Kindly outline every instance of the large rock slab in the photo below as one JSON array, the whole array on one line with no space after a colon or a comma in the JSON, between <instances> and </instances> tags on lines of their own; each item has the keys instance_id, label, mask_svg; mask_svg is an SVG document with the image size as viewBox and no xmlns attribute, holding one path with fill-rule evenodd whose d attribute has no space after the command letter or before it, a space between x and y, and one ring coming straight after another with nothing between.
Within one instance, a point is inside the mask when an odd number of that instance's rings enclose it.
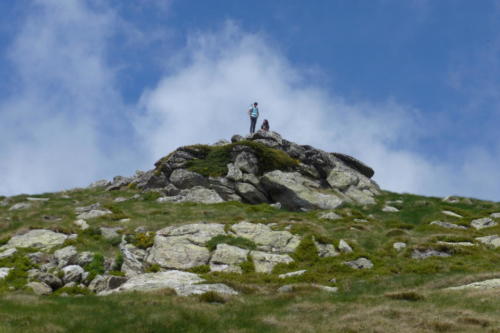
<instances>
[{"instance_id":1,"label":"large rock slab","mask_svg":"<svg viewBox=\"0 0 500 333\"><path fill-rule=\"evenodd\" d=\"M216 249L214 252L210 261L210 267L211 271L218 271L231 272L242 273L242 269L239 265L247 260L249 250L243 249L233 246L225 244L218 244Z\"/></svg>"},{"instance_id":2,"label":"large rock slab","mask_svg":"<svg viewBox=\"0 0 500 333\"><path fill-rule=\"evenodd\" d=\"M485 217L485 218L476 219L472 221L471 222L471 226L477 230L478 230L490 227L496 226L498 223L494 221L490 218L489 217Z\"/></svg>"},{"instance_id":3,"label":"large rock slab","mask_svg":"<svg viewBox=\"0 0 500 333\"><path fill-rule=\"evenodd\" d=\"M330 171L330 172L327 178L327 182L331 187L339 190L344 191L352 185L356 185L358 183L359 179L354 172L350 172L345 170L338 169L334 169Z\"/></svg>"},{"instance_id":4,"label":"large rock slab","mask_svg":"<svg viewBox=\"0 0 500 333\"><path fill-rule=\"evenodd\" d=\"M182 190L178 195L171 197L163 197L158 199L158 202L174 202L178 203L187 202L191 202L207 204L211 204L224 202L221 196L214 190L198 186L190 189Z\"/></svg>"},{"instance_id":5,"label":"large rock slab","mask_svg":"<svg viewBox=\"0 0 500 333\"><path fill-rule=\"evenodd\" d=\"M500 237L497 235L488 235L490 236L477 237L476 240L488 246L493 246L491 247L496 248L500 247Z\"/></svg>"},{"instance_id":6,"label":"large rock slab","mask_svg":"<svg viewBox=\"0 0 500 333\"><path fill-rule=\"evenodd\" d=\"M241 223L235 224L231 227L232 231L239 237L250 239L258 245L258 249L266 252L289 253L294 252L300 242L300 237L294 235L287 231L273 231L268 225L253 223L242 221Z\"/></svg>"},{"instance_id":7,"label":"large rock slab","mask_svg":"<svg viewBox=\"0 0 500 333\"><path fill-rule=\"evenodd\" d=\"M455 287L451 287L444 289L447 290L468 290L466 289L475 290L484 290L495 289L500 288L500 279L488 279L490 280L486 280L472 283L465 285Z\"/></svg>"},{"instance_id":8,"label":"large rock slab","mask_svg":"<svg viewBox=\"0 0 500 333\"><path fill-rule=\"evenodd\" d=\"M271 273L273 269L277 264L282 263L288 264L294 261L289 255L283 255L263 252L261 251L252 251L250 254L253 260L256 272L265 273Z\"/></svg>"},{"instance_id":9,"label":"large rock slab","mask_svg":"<svg viewBox=\"0 0 500 333\"><path fill-rule=\"evenodd\" d=\"M237 183L236 186L236 191L247 203L254 204L264 203L268 202L268 200L265 195L261 192L254 186L248 183Z\"/></svg>"},{"instance_id":10,"label":"large rock slab","mask_svg":"<svg viewBox=\"0 0 500 333\"><path fill-rule=\"evenodd\" d=\"M343 202L339 197L333 194L329 194L318 191L320 187L319 183L309 179L296 172L285 172L278 170L266 173L261 179L261 183L274 201L279 202L286 208L291 210L312 209L334 209L341 205Z\"/></svg>"},{"instance_id":11,"label":"large rock slab","mask_svg":"<svg viewBox=\"0 0 500 333\"><path fill-rule=\"evenodd\" d=\"M208 249L203 245L210 239L218 235L225 235L224 225L220 224L211 224L198 223L186 225L168 227L158 231L155 237L154 244L146 261L150 264L157 264L164 268L177 269L186 269L207 264L210 258L210 254Z\"/></svg>"},{"instance_id":12,"label":"large rock slab","mask_svg":"<svg viewBox=\"0 0 500 333\"><path fill-rule=\"evenodd\" d=\"M151 291L163 289L173 289L179 296L185 296L204 293L210 291L227 294L237 294L237 292L226 285L220 284L198 284L205 281L196 274L175 270L170 271L154 273L147 273L135 276L131 278L126 282L114 290L109 290L99 293L99 295L108 295L114 293L133 291Z\"/></svg>"},{"instance_id":13,"label":"large rock slab","mask_svg":"<svg viewBox=\"0 0 500 333\"><path fill-rule=\"evenodd\" d=\"M64 234L55 232L50 230L42 229L34 229L22 235L18 235L11 238L6 245L2 246L0 250L11 248L35 248L43 250L47 250L53 247L61 245L64 243L68 236Z\"/></svg>"}]
</instances>

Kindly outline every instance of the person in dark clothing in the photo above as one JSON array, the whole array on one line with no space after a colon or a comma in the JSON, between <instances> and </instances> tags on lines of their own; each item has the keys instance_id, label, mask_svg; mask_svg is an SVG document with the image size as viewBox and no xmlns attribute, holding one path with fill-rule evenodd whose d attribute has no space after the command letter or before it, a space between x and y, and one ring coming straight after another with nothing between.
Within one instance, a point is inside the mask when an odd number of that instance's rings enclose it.
<instances>
[{"instance_id":1,"label":"person in dark clothing","mask_svg":"<svg viewBox=\"0 0 500 333\"><path fill-rule=\"evenodd\" d=\"M270 127L269 128L269 123L267 119L266 118L263 122L262 127L261 125L261 130L266 131L266 132L269 131Z\"/></svg>"},{"instance_id":2,"label":"person in dark clothing","mask_svg":"<svg viewBox=\"0 0 500 333\"><path fill-rule=\"evenodd\" d=\"M252 135L255 131L255 128L259 114L258 103L256 102L249 108L248 112L251 121L250 132Z\"/></svg>"}]
</instances>

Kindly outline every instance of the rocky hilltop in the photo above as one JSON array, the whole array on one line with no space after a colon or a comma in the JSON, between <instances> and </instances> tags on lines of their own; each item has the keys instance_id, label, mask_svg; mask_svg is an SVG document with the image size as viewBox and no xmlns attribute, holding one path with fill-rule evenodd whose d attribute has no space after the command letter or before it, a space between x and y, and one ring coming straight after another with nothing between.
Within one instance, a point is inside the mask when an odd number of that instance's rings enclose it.
<instances>
[{"instance_id":1,"label":"rocky hilltop","mask_svg":"<svg viewBox=\"0 0 500 333\"><path fill-rule=\"evenodd\" d=\"M35 332L84 331L208 331L236 331L375 332L374 326L385 332L404 332L483 331L486 326L497 332L500 326L497 312L500 298L491 297L500 290L500 203L459 197L436 198L383 191L372 179L373 170L355 158L289 142L274 132L259 132L246 137L234 136L231 141L181 147L158 161L154 169L131 176L99 181L88 187L55 193L0 197L0 327L0 331L31 331Z\"/></svg>"},{"instance_id":2,"label":"rocky hilltop","mask_svg":"<svg viewBox=\"0 0 500 333\"><path fill-rule=\"evenodd\" d=\"M143 190L155 190L165 195L158 200L164 202L190 202L213 203L228 201L240 201L251 204L272 203L291 210L324 209L334 209L345 203L357 203L363 205L375 204L374 196L380 193L379 187L371 178L374 174L374 170L353 157L338 153L330 153L305 145L300 145L283 139L278 133L260 131L246 137L236 135L232 137L231 142L222 140L211 146L205 145L197 145L181 147L154 164L156 168L147 172L138 172L134 178L117 177L110 183L103 181L97 182L95 186L106 186L108 190L116 190L128 185Z\"/></svg>"}]
</instances>

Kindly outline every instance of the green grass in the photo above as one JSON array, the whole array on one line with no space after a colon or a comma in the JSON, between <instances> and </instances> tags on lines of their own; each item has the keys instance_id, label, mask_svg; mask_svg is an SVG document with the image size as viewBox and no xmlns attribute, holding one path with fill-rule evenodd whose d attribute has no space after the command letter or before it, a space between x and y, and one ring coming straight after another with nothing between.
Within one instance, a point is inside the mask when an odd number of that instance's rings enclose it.
<instances>
[{"instance_id":1,"label":"green grass","mask_svg":"<svg viewBox=\"0 0 500 333\"><path fill-rule=\"evenodd\" d=\"M240 248L252 250L256 249L256 244L252 241L248 239L240 237L236 237L228 235L218 235L209 240L205 245L210 251L214 251L218 244L225 244L235 246Z\"/></svg>"},{"instance_id":2,"label":"green grass","mask_svg":"<svg viewBox=\"0 0 500 333\"><path fill-rule=\"evenodd\" d=\"M205 176L211 176L215 177L222 176L227 174L227 164L231 162L231 158L232 150L237 146L245 146L250 148L255 154L258 160L261 174L273 170L286 170L298 165L298 162L282 151L268 147L260 143L246 140L235 143L229 144L222 146L215 146L201 145L191 146L191 148L196 148L199 152L200 158L192 160L187 163L187 168L192 171L196 172Z\"/></svg>"}]
</instances>

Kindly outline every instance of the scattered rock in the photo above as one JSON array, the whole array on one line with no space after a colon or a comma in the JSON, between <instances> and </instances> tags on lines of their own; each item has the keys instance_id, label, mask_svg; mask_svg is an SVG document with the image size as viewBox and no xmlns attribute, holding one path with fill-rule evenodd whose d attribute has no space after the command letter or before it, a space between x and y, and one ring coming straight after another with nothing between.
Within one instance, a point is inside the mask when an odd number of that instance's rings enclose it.
<instances>
[{"instance_id":1,"label":"scattered rock","mask_svg":"<svg viewBox=\"0 0 500 333\"><path fill-rule=\"evenodd\" d=\"M382 211L385 212L399 212L399 209L396 208L392 206L386 206L382 208Z\"/></svg>"},{"instance_id":2,"label":"scattered rock","mask_svg":"<svg viewBox=\"0 0 500 333\"><path fill-rule=\"evenodd\" d=\"M85 230L89 228L89 226L88 224L85 220L81 219L77 219L79 220L75 220L73 223L78 226L81 230Z\"/></svg>"},{"instance_id":3,"label":"scattered rock","mask_svg":"<svg viewBox=\"0 0 500 333\"><path fill-rule=\"evenodd\" d=\"M286 208L291 210L312 209L335 209L344 202L337 195L322 193L316 190L321 187L318 183L303 176L297 172L285 172L278 170L266 173L261 179L261 183L274 201L279 202Z\"/></svg>"},{"instance_id":4,"label":"scattered rock","mask_svg":"<svg viewBox=\"0 0 500 333\"><path fill-rule=\"evenodd\" d=\"M443 209L442 214L453 217L458 218L462 218L464 217L452 211L444 210Z\"/></svg>"},{"instance_id":5,"label":"scattered rock","mask_svg":"<svg viewBox=\"0 0 500 333\"><path fill-rule=\"evenodd\" d=\"M278 276L279 278L284 279L290 277L303 275L306 271L307 270L298 270L300 271L288 272L290 273L281 274Z\"/></svg>"},{"instance_id":6,"label":"scattered rock","mask_svg":"<svg viewBox=\"0 0 500 333\"><path fill-rule=\"evenodd\" d=\"M43 272L39 274L38 273L37 278L38 280L48 286L53 290L56 290L62 287L63 283L59 278L52 274L48 273L43 273Z\"/></svg>"},{"instance_id":7,"label":"scattered rock","mask_svg":"<svg viewBox=\"0 0 500 333\"><path fill-rule=\"evenodd\" d=\"M432 249L416 249L412 251L411 258L415 259L419 260L424 259L431 257L448 257L452 256L449 253Z\"/></svg>"},{"instance_id":8,"label":"scattered rock","mask_svg":"<svg viewBox=\"0 0 500 333\"><path fill-rule=\"evenodd\" d=\"M94 254L91 252L85 251L80 253L79 253L74 263L79 266L84 267L92 261L94 257Z\"/></svg>"},{"instance_id":9,"label":"scattered rock","mask_svg":"<svg viewBox=\"0 0 500 333\"><path fill-rule=\"evenodd\" d=\"M117 203L124 202L128 200L127 198L123 197L118 197L113 200L113 201Z\"/></svg>"},{"instance_id":10,"label":"scattered rock","mask_svg":"<svg viewBox=\"0 0 500 333\"><path fill-rule=\"evenodd\" d=\"M90 283L88 289L95 293L99 293L105 291L107 288L107 278L101 275L97 275Z\"/></svg>"},{"instance_id":11,"label":"scattered rock","mask_svg":"<svg viewBox=\"0 0 500 333\"><path fill-rule=\"evenodd\" d=\"M444 228L451 229L461 229L463 230L468 229L465 226L459 225L453 223L440 221L434 221L429 224L434 225L436 225Z\"/></svg>"},{"instance_id":12,"label":"scattered rock","mask_svg":"<svg viewBox=\"0 0 500 333\"><path fill-rule=\"evenodd\" d=\"M335 220L341 219L342 217L334 212L329 212L325 213L322 213L318 216L320 219Z\"/></svg>"},{"instance_id":13,"label":"scattered rock","mask_svg":"<svg viewBox=\"0 0 500 333\"><path fill-rule=\"evenodd\" d=\"M27 284L26 287L30 288L36 295L40 295L40 296L44 295L48 295L52 293L52 289L47 285L45 283L37 282L31 282Z\"/></svg>"},{"instance_id":14,"label":"scattered rock","mask_svg":"<svg viewBox=\"0 0 500 333\"><path fill-rule=\"evenodd\" d=\"M362 219L357 218L353 219L354 222L361 223L368 223L369 221L365 219Z\"/></svg>"},{"instance_id":15,"label":"scattered rock","mask_svg":"<svg viewBox=\"0 0 500 333\"><path fill-rule=\"evenodd\" d=\"M108 210L100 210L94 209L96 210L91 210L87 212L84 212L78 215L77 214L77 219L80 220L84 220L91 219L107 215L112 214L112 212Z\"/></svg>"},{"instance_id":16,"label":"scattered rock","mask_svg":"<svg viewBox=\"0 0 500 333\"><path fill-rule=\"evenodd\" d=\"M116 238L120 237L120 234L117 232L123 230L123 228L121 227L100 227L100 231L103 238L107 240L115 239Z\"/></svg>"},{"instance_id":17,"label":"scattered rock","mask_svg":"<svg viewBox=\"0 0 500 333\"><path fill-rule=\"evenodd\" d=\"M486 217L487 218L474 219L476 220L471 221L471 226L477 230L478 230L490 227L496 226L498 223L494 221L490 218Z\"/></svg>"},{"instance_id":18,"label":"scattered rock","mask_svg":"<svg viewBox=\"0 0 500 333\"><path fill-rule=\"evenodd\" d=\"M84 272L83 268L77 265L71 265L64 267L62 270L64 275L63 278L63 282L66 283L73 282L77 283L81 281L83 276Z\"/></svg>"},{"instance_id":19,"label":"scattered rock","mask_svg":"<svg viewBox=\"0 0 500 333\"><path fill-rule=\"evenodd\" d=\"M184 296L200 294L211 291L223 294L237 295L236 291L225 285L221 284L197 284L205 281L196 274L174 270L170 271L154 273L147 273L139 275L133 277L116 289L98 293L101 295L106 295L119 292L132 291L151 291L168 288L174 290L180 296Z\"/></svg>"},{"instance_id":20,"label":"scattered rock","mask_svg":"<svg viewBox=\"0 0 500 333\"><path fill-rule=\"evenodd\" d=\"M26 200L34 202L39 201L44 202L49 201L49 198L32 197L27 197Z\"/></svg>"},{"instance_id":21,"label":"scattered rock","mask_svg":"<svg viewBox=\"0 0 500 333\"><path fill-rule=\"evenodd\" d=\"M10 248L2 252L0 252L0 260L13 256L17 251L17 249L15 248Z\"/></svg>"},{"instance_id":22,"label":"scattered rock","mask_svg":"<svg viewBox=\"0 0 500 333\"><path fill-rule=\"evenodd\" d=\"M99 203L95 203L88 206L78 207L75 208L75 212L78 214L91 211L92 210L96 210L100 208L101 206L101 204Z\"/></svg>"},{"instance_id":23,"label":"scattered rock","mask_svg":"<svg viewBox=\"0 0 500 333\"><path fill-rule=\"evenodd\" d=\"M12 269L12 268L3 267L1 268L0 269L0 280L5 279L9 274Z\"/></svg>"},{"instance_id":24,"label":"scattered rock","mask_svg":"<svg viewBox=\"0 0 500 333\"><path fill-rule=\"evenodd\" d=\"M399 252L400 251L406 248L407 247L406 243L400 242L396 242L393 244L393 248L397 251Z\"/></svg>"},{"instance_id":25,"label":"scattered rock","mask_svg":"<svg viewBox=\"0 0 500 333\"><path fill-rule=\"evenodd\" d=\"M185 269L208 264L210 256L208 249L204 246L207 241L218 235L225 235L224 224L211 224L197 223L185 225L168 227L160 230L156 233L154 244L146 261L150 264L157 264L164 268L175 269Z\"/></svg>"},{"instance_id":26,"label":"scattered rock","mask_svg":"<svg viewBox=\"0 0 500 333\"><path fill-rule=\"evenodd\" d=\"M99 188L102 187L102 188L106 187L111 183L104 179L101 180L99 180L90 184L87 188L91 189L95 188Z\"/></svg>"},{"instance_id":27,"label":"scattered rock","mask_svg":"<svg viewBox=\"0 0 500 333\"><path fill-rule=\"evenodd\" d=\"M313 284L312 286L317 288L323 291L329 292L330 293L334 293L338 292L338 288L336 287L325 286L323 285Z\"/></svg>"},{"instance_id":28,"label":"scattered rock","mask_svg":"<svg viewBox=\"0 0 500 333\"><path fill-rule=\"evenodd\" d=\"M496 219L500 219L500 212L496 212L498 213L493 213L489 216L492 218Z\"/></svg>"},{"instance_id":29,"label":"scattered rock","mask_svg":"<svg viewBox=\"0 0 500 333\"><path fill-rule=\"evenodd\" d=\"M478 237L475 239L488 246L492 246L492 247L496 248L500 247L500 237L497 235L488 235L490 236Z\"/></svg>"},{"instance_id":30,"label":"scattered rock","mask_svg":"<svg viewBox=\"0 0 500 333\"><path fill-rule=\"evenodd\" d=\"M465 285L455 287L451 287L444 289L447 290L463 290L467 289L484 290L495 289L500 288L500 279L496 278L498 279L491 279L472 283Z\"/></svg>"},{"instance_id":31,"label":"scattered rock","mask_svg":"<svg viewBox=\"0 0 500 333\"><path fill-rule=\"evenodd\" d=\"M242 249L237 247L225 244L218 244L216 249L214 252L210 261L210 271L218 271L231 272L242 273L242 269L239 265L247 260L249 250Z\"/></svg>"},{"instance_id":32,"label":"scattered rock","mask_svg":"<svg viewBox=\"0 0 500 333\"><path fill-rule=\"evenodd\" d=\"M22 210L27 209L31 207L31 203L25 202L20 202L15 204L9 208L9 211L20 210Z\"/></svg>"},{"instance_id":33,"label":"scattered rock","mask_svg":"<svg viewBox=\"0 0 500 333\"><path fill-rule=\"evenodd\" d=\"M354 269L370 269L373 267L373 263L369 260L367 258L363 258L363 257L352 261L344 262L346 265Z\"/></svg>"},{"instance_id":34,"label":"scattered rock","mask_svg":"<svg viewBox=\"0 0 500 333\"><path fill-rule=\"evenodd\" d=\"M78 254L75 247L73 246L68 246L54 252L54 258L56 259L57 263L60 268L67 266L71 264L74 264L77 258Z\"/></svg>"},{"instance_id":35,"label":"scattered rock","mask_svg":"<svg viewBox=\"0 0 500 333\"><path fill-rule=\"evenodd\" d=\"M258 249L266 252L289 253L294 252L300 242L300 237L294 235L287 231L273 231L268 225L253 223L243 221L237 224L234 224L231 228L237 236L249 239L256 243L258 245Z\"/></svg>"},{"instance_id":36,"label":"scattered rock","mask_svg":"<svg viewBox=\"0 0 500 333\"><path fill-rule=\"evenodd\" d=\"M67 235L49 230L41 229L34 229L22 235L18 235L11 238L6 245L2 246L0 250L10 248L35 248L45 250L49 249L53 247L58 246L63 244L67 238Z\"/></svg>"},{"instance_id":37,"label":"scattered rock","mask_svg":"<svg viewBox=\"0 0 500 333\"><path fill-rule=\"evenodd\" d=\"M448 196L442 199L443 202L452 203L459 203L460 201L460 199L458 197L454 196Z\"/></svg>"},{"instance_id":38,"label":"scattered rock","mask_svg":"<svg viewBox=\"0 0 500 333\"><path fill-rule=\"evenodd\" d=\"M456 246L464 246L466 247L473 246L475 245L471 242L453 242L439 241L436 243L441 245Z\"/></svg>"},{"instance_id":39,"label":"scattered rock","mask_svg":"<svg viewBox=\"0 0 500 333\"><path fill-rule=\"evenodd\" d=\"M250 254L253 260L255 267L255 271L261 273L271 273L274 267L275 266L280 263L284 263L287 264L293 262L293 259L288 255L283 255L263 252L261 251L252 251Z\"/></svg>"},{"instance_id":40,"label":"scattered rock","mask_svg":"<svg viewBox=\"0 0 500 333\"><path fill-rule=\"evenodd\" d=\"M342 239L339 241L339 245L338 247L341 252L346 253L350 253L354 251L352 249L347 242Z\"/></svg>"},{"instance_id":41,"label":"scattered rock","mask_svg":"<svg viewBox=\"0 0 500 333\"><path fill-rule=\"evenodd\" d=\"M338 256L339 254L336 250L334 246L331 244L325 244L315 241L314 241L316 248L318 252L318 256L321 257L331 257Z\"/></svg>"}]
</instances>

